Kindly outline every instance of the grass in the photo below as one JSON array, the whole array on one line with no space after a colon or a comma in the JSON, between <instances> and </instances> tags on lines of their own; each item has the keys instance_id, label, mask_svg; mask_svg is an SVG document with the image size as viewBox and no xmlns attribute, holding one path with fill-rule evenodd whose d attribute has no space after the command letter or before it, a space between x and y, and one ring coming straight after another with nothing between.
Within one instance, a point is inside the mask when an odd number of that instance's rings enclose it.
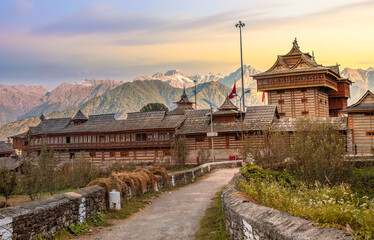
<instances>
[{"instance_id":1,"label":"grass","mask_svg":"<svg viewBox=\"0 0 374 240\"><path fill-rule=\"evenodd\" d=\"M360 196L352 192L350 185L344 184L334 186L322 185L317 182L314 186L307 185L302 182L288 178L286 173L279 173L279 171L277 176L275 171L264 170L258 167L250 166L252 167L243 167L241 171L248 180L238 180L238 187L244 191L252 199L259 204L277 209L284 212L287 212L293 215L312 220L323 227L333 227L345 230L359 239L374 239L374 199L364 196Z\"/></svg>"},{"instance_id":2,"label":"grass","mask_svg":"<svg viewBox=\"0 0 374 240\"><path fill-rule=\"evenodd\" d=\"M215 196L211 199L211 203L208 209L207 208L204 215L200 221L200 225L199 229L195 234L195 240L229 240L226 230L225 225L225 213L224 215L221 199L222 189L213 195Z\"/></svg>"}]
</instances>

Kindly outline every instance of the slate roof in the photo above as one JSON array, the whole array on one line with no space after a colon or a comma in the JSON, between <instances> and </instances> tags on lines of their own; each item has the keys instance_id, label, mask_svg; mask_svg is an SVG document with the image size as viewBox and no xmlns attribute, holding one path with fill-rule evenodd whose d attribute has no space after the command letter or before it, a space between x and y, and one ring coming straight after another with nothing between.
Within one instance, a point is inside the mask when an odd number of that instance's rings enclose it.
<instances>
[{"instance_id":1,"label":"slate roof","mask_svg":"<svg viewBox=\"0 0 374 240\"><path fill-rule=\"evenodd\" d=\"M300 118L280 118L282 119L277 119L273 124L274 128L279 130L282 131L287 131L291 132L296 130L296 125ZM348 129L348 125L347 118L343 117L309 117L309 119L326 121L331 123L339 129L337 130L341 130L343 131Z\"/></svg>"},{"instance_id":2,"label":"slate roof","mask_svg":"<svg viewBox=\"0 0 374 240\"><path fill-rule=\"evenodd\" d=\"M295 38L293 45L291 49L287 54L283 55L278 55L276 61L271 68L264 72L254 75L253 77L271 76L272 75L281 74L296 73L301 72L328 71L340 77L339 67L338 65L332 66L324 66L316 62L314 56L312 56L308 53L302 53Z\"/></svg>"},{"instance_id":3,"label":"slate roof","mask_svg":"<svg viewBox=\"0 0 374 240\"><path fill-rule=\"evenodd\" d=\"M340 112L364 112L373 111L374 109L374 104L368 103L370 104L363 103L364 99L369 95L372 97L374 97L374 95L370 90L366 90L368 91L355 103L351 105L346 108L341 110Z\"/></svg>"},{"instance_id":4,"label":"slate roof","mask_svg":"<svg viewBox=\"0 0 374 240\"><path fill-rule=\"evenodd\" d=\"M363 112L374 111L374 104L362 104L355 106L351 106L341 110L341 112Z\"/></svg>"},{"instance_id":5,"label":"slate roof","mask_svg":"<svg viewBox=\"0 0 374 240\"><path fill-rule=\"evenodd\" d=\"M4 141L0 141L0 153L13 153L14 151L14 150L11 143L9 143Z\"/></svg>"},{"instance_id":6,"label":"slate roof","mask_svg":"<svg viewBox=\"0 0 374 240\"><path fill-rule=\"evenodd\" d=\"M247 107L247 111L243 115L243 123L239 117L237 120L238 121L225 123L226 122L213 122L213 128L214 132L223 133L233 132L248 131L256 131L261 130L265 127L269 126L276 119L278 115L277 110L275 105L265 105L263 106L251 106ZM206 133L211 131L210 126L210 109L202 109L200 110L186 111L186 119L181 127L177 129L177 134L197 134ZM213 115L217 112L213 112Z\"/></svg>"},{"instance_id":7,"label":"slate roof","mask_svg":"<svg viewBox=\"0 0 374 240\"><path fill-rule=\"evenodd\" d=\"M79 125L74 125L69 118L51 119L46 119L39 124L38 126L30 128L31 135L59 134L90 133L114 132L143 130L144 131L158 129L174 129L180 126L185 119L185 115L168 115L163 111L158 111L156 112L149 112L129 113L127 119L123 120L116 120L113 114L93 115L89 116L87 121Z\"/></svg>"},{"instance_id":8,"label":"slate roof","mask_svg":"<svg viewBox=\"0 0 374 240\"><path fill-rule=\"evenodd\" d=\"M193 103L189 101L188 97L185 91L185 89L184 87L183 93L180 100L176 102L177 106L174 110L168 112L167 114L170 115L182 115L184 114L186 110L190 110L194 109L192 106Z\"/></svg>"},{"instance_id":9,"label":"slate roof","mask_svg":"<svg viewBox=\"0 0 374 240\"><path fill-rule=\"evenodd\" d=\"M7 157L3 157L1 158L0 159L0 169L4 168L4 167L8 170L14 170L21 166L21 160L18 158Z\"/></svg>"},{"instance_id":10,"label":"slate roof","mask_svg":"<svg viewBox=\"0 0 374 240\"><path fill-rule=\"evenodd\" d=\"M88 120L87 116L84 115L81 111L80 109L76 114L71 120Z\"/></svg>"}]
</instances>

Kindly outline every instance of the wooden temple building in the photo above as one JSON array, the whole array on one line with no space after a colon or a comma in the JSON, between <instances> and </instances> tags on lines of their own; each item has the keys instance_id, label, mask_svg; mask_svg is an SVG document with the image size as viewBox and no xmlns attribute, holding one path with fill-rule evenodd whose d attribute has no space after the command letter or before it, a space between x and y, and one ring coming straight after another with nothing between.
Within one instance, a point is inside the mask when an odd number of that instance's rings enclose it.
<instances>
[{"instance_id":1,"label":"wooden temple building","mask_svg":"<svg viewBox=\"0 0 374 240\"><path fill-rule=\"evenodd\" d=\"M303 116L326 117L337 117L340 110L347 107L347 100L350 96L350 87L351 81L347 79L341 78L338 65L332 66L323 66L317 63L314 56L301 51L296 38L291 49L286 55L279 55L276 61L271 68L264 72L253 76L257 83L257 89L267 93L268 99L268 104L272 104L277 105L280 117L290 117L294 118Z\"/></svg>"},{"instance_id":2,"label":"wooden temple building","mask_svg":"<svg viewBox=\"0 0 374 240\"><path fill-rule=\"evenodd\" d=\"M374 153L374 95L371 91L367 91L361 98L358 102L340 111L347 114L348 122L349 135L350 137L349 141L351 145L350 149L353 154L365 155Z\"/></svg>"},{"instance_id":3,"label":"wooden temple building","mask_svg":"<svg viewBox=\"0 0 374 240\"><path fill-rule=\"evenodd\" d=\"M341 78L338 66L322 66L316 62L314 56L301 52L296 39L289 53L278 57L276 63L267 71L253 76L257 81L258 90L268 93L268 105L254 106L247 106L245 111L241 111L227 97L215 112L208 109L194 109L192 103L184 91L174 110L168 111L142 112L128 113L127 119L121 120L115 119L114 114L85 115L79 110L73 118L46 119L42 115L40 124L29 129L28 133L13 136L13 147L19 154L28 149L32 150L36 155L40 153L43 143L55 150L59 161L68 161L75 158L82 151L91 161L100 166L106 166L118 161L124 162L132 160L140 163L171 162L171 149L175 139L181 136L186 136L190 151L186 163L199 163L199 152L203 150L210 150L212 146L212 137L207 136L211 131L211 126L216 134L213 138L215 160L228 160L238 158L243 144L243 134L251 138L251 142L258 144L264 144L266 140L265 136L258 133L265 128L275 127L291 134L295 129L295 124L300 117L312 117L326 120L336 125L346 136L348 153L365 154L370 152L374 145L374 95L370 92L366 93L359 102L347 108L347 100L350 96L350 80Z\"/></svg>"}]
</instances>

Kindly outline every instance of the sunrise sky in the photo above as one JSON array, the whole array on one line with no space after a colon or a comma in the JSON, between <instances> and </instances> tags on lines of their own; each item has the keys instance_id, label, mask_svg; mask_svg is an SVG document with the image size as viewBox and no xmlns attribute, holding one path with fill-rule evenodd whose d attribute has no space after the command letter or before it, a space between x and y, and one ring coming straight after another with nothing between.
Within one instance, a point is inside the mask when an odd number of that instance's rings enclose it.
<instances>
[{"instance_id":1,"label":"sunrise sky","mask_svg":"<svg viewBox=\"0 0 374 240\"><path fill-rule=\"evenodd\" d=\"M0 83L11 84L37 84L52 88L63 82L81 81L87 78L106 79L110 78L122 81L131 81L134 77L172 69L179 69L183 72L191 74L205 74L210 72L228 74L240 66L239 45L239 30L233 25L240 20L247 24L243 29L243 50L244 62L262 71L271 67L278 55L287 53L291 49L293 38L297 38L302 51L315 53L316 61L325 65L341 64L341 68L348 67L365 69L374 65L374 1L334 0L310 0L306 1L286 0L269 1L265 0L220 1L216 0L135 0L109 0L105 1L87 0L33 0L0 0Z\"/></svg>"}]
</instances>

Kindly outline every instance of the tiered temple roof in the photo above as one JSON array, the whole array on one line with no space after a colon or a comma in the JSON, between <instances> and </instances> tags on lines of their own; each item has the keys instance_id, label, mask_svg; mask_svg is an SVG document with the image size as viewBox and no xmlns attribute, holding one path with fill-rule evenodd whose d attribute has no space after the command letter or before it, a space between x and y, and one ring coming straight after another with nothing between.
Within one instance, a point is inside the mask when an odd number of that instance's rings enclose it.
<instances>
[{"instance_id":1,"label":"tiered temple roof","mask_svg":"<svg viewBox=\"0 0 374 240\"><path fill-rule=\"evenodd\" d=\"M314 53L312 56L308 53L304 53L301 51L296 39L295 38L293 45L291 49L287 54L283 55L278 55L276 61L271 68L266 71L262 73L257 74L253 77L260 77L276 75L283 74L295 73L304 72L327 71L331 74L333 74L337 77L340 77L339 69L339 65L331 66L323 66L315 61Z\"/></svg>"}]
</instances>

